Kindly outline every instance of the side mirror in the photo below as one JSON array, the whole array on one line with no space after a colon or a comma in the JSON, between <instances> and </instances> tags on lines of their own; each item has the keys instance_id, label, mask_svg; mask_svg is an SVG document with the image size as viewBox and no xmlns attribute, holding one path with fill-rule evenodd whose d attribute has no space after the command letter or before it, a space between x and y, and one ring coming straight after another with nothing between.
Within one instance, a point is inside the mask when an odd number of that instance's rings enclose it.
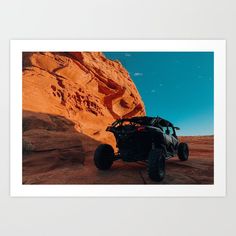
<instances>
[{"instance_id":1,"label":"side mirror","mask_svg":"<svg viewBox=\"0 0 236 236\"><path fill-rule=\"evenodd\" d=\"M175 127L174 126L175 130L180 130L180 128L179 127Z\"/></svg>"}]
</instances>

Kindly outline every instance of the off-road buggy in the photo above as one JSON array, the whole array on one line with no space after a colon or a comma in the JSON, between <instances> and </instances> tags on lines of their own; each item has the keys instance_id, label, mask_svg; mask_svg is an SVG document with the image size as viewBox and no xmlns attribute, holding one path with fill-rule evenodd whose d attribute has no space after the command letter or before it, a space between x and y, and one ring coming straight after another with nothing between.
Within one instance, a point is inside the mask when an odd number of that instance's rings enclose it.
<instances>
[{"instance_id":1,"label":"off-road buggy","mask_svg":"<svg viewBox=\"0 0 236 236\"><path fill-rule=\"evenodd\" d=\"M114 154L114 150L112 146L107 144L102 144L98 146L94 154L94 162L97 168L101 170L106 170L110 168L114 161L121 159L127 162L137 162L142 161L147 163L148 174L151 179L155 181L160 181L164 179L165 175L165 161L168 159L177 155L182 162L188 160L189 152L188 144L179 141L175 131L180 129L178 127L174 127L172 123L159 117L148 117L144 116L142 117L135 117L127 119L117 119L112 125L107 127L106 131L112 132L116 139L118 152Z\"/></svg>"}]
</instances>

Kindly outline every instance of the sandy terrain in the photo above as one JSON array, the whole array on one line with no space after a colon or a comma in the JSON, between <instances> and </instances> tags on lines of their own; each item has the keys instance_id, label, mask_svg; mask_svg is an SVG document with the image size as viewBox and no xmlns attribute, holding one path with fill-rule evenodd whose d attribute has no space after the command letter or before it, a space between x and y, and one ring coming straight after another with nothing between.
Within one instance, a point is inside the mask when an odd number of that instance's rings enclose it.
<instances>
[{"instance_id":1,"label":"sandy terrain","mask_svg":"<svg viewBox=\"0 0 236 236\"><path fill-rule=\"evenodd\" d=\"M179 161L178 158L174 158L167 161L166 178L161 183L156 183L150 180L146 172L146 167L144 164L134 163L125 163L121 160L114 163L111 170L105 171L97 170L93 163L93 152L95 148L99 143L87 137L84 143L78 142L77 147L74 147L73 141L71 141L71 148L66 147L66 148L59 150L52 149L50 150L32 152L24 155L23 162L23 183L26 184L213 184L213 136L197 136L195 137L182 137L181 140L188 142L190 147L190 156L188 161L184 162ZM75 142L81 139L81 134L75 134L72 139ZM62 139L66 142L66 134ZM71 159L67 157L71 155Z\"/></svg>"}]
</instances>

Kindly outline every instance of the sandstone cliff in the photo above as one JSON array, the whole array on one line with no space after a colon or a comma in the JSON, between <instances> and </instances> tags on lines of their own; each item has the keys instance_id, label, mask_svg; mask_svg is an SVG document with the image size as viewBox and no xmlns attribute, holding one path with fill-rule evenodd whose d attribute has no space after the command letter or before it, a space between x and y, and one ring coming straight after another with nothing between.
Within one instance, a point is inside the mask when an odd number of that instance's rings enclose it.
<instances>
[{"instance_id":1,"label":"sandstone cliff","mask_svg":"<svg viewBox=\"0 0 236 236\"><path fill-rule=\"evenodd\" d=\"M60 131L64 132L69 130L60 117L72 122L73 132L80 133L102 142L109 142L114 144L114 140L111 134L105 132L105 128L117 118L145 115L145 109L141 98L137 90L128 73L119 61L113 61L108 59L100 52L23 52L23 126L24 136L33 138L32 130Z\"/></svg>"}]
</instances>

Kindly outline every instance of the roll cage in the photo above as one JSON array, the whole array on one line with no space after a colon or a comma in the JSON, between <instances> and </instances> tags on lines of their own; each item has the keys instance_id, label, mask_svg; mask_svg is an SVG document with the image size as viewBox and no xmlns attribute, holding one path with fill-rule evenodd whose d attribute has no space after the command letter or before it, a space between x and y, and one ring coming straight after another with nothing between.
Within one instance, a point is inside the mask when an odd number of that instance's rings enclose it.
<instances>
[{"instance_id":1,"label":"roll cage","mask_svg":"<svg viewBox=\"0 0 236 236\"><path fill-rule=\"evenodd\" d=\"M176 137L176 130L179 130L179 128L174 126L170 121L169 123L169 121L157 116L158 117L153 117L139 116L141 117L137 117L129 118L119 119L112 123L112 125L107 128L107 131L110 131L111 128L114 128L126 125L141 126L153 126L159 128L164 132L167 134L170 134L170 130L171 128L173 133L172 135Z\"/></svg>"}]
</instances>

